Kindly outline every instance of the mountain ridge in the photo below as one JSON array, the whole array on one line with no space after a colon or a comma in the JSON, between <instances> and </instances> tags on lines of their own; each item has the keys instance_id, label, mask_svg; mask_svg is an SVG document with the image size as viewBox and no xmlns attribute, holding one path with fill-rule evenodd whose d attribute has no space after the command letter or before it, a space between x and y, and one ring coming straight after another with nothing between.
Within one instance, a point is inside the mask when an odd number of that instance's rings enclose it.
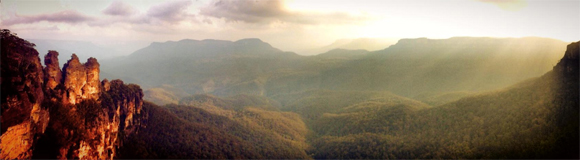
<instances>
[{"instance_id":1,"label":"mountain ridge","mask_svg":"<svg viewBox=\"0 0 580 160\"><path fill-rule=\"evenodd\" d=\"M166 52L183 51L172 57L151 58L147 61L134 60L111 68L119 70L127 76L161 84L157 93L172 95L158 100L181 103L159 106L143 100L144 92L138 84L126 84L120 80L101 80L101 65L95 57L83 62L75 54L60 68L58 51L51 50L44 57L45 67L41 64L38 51L34 49L34 44L20 38L6 30L1 30L1 112L0 159L103 159L126 158L230 158L366 159L519 158L578 158L580 93L580 41L564 45L553 40L462 38L438 41L415 39L375 52L339 50L320 56L287 55L258 39L247 39L231 42L213 40L201 41L190 40L160 44L159 51L179 45L192 46L210 44L227 44L225 48L201 52L202 56L184 56L178 54L190 54L191 50L175 48ZM494 91L489 92L473 89L474 86ZM424 102L407 97L423 97ZM148 53L165 55L154 50ZM489 87L485 84L502 84ZM252 50L262 47L267 50ZM272 56L272 52L283 54Z\"/></svg>"},{"instance_id":2,"label":"mountain ridge","mask_svg":"<svg viewBox=\"0 0 580 160\"><path fill-rule=\"evenodd\" d=\"M134 53L134 57L107 65L103 69L108 78L124 78L116 75L124 75L126 80L134 83L138 82L146 89L164 85L168 85L179 88L190 94L212 94L220 96L231 96L237 94L271 95L292 90L303 90L312 87L320 89L345 90L369 90L390 91L396 94L411 97L419 96L426 97L435 97L439 94L447 93L474 92L497 89L534 76L539 76L552 68L563 53L566 43L546 38L514 38L459 37L441 40L417 39L403 40L385 49L372 52L360 50L349 50L339 49L315 56L303 56L290 52L284 52L274 48L259 39L244 39L236 41L219 41L211 40L211 44L223 44L227 46L217 45L209 45L205 48L221 48L204 50L196 46L204 42L197 40L186 40L196 45L179 44L179 42L158 43L161 47L148 47ZM266 49L257 49L241 43L248 41L263 45ZM429 42L420 48L421 41ZM140 80L134 82L126 76ZM486 83L485 79L491 79L491 83ZM436 84L434 88L427 84ZM462 94L455 94L457 99Z\"/></svg>"},{"instance_id":3,"label":"mountain ridge","mask_svg":"<svg viewBox=\"0 0 580 160\"><path fill-rule=\"evenodd\" d=\"M128 56L131 57L142 56L140 52L144 52L143 51L153 47L164 47L164 45L168 45L172 47L188 47L193 50L198 49L206 49L218 47L233 47L237 49L242 49L246 47L255 47L261 49L267 49L263 52L283 52L258 38L246 38L233 41L226 40L206 39L200 40L188 39L184 39L177 41L153 42L148 46L138 50ZM210 51L215 54L217 54L221 51L231 52L230 48L224 50ZM284 52L287 53L292 53L290 52Z\"/></svg>"},{"instance_id":4,"label":"mountain ridge","mask_svg":"<svg viewBox=\"0 0 580 160\"><path fill-rule=\"evenodd\" d=\"M429 159L442 158L448 159L471 158L485 159L510 158L559 158L570 159L578 158L579 125L579 73L578 46L580 42L575 42L566 46L566 53L552 70L539 77L531 78L504 89L469 96L435 107L414 111L394 108L368 112L343 114L327 114L322 116L321 120L313 123L315 130L319 136L310 140L314 149L310 152L314 158L326 159L331 158L362 159L390 159L425 158Z\"/></svg>"}]
</instances>

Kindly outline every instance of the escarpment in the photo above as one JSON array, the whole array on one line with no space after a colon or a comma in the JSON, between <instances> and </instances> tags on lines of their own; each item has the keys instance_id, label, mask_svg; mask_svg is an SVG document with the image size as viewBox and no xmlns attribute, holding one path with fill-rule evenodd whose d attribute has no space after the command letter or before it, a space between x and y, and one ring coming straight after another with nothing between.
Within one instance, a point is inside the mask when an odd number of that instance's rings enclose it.
<instances>
[{"instance_id":1,"label":"escarpment","mask_svg":"<svg viewBox=\"0 0 580 160\"><path fill-rule=\"evenodd\" d=\"M578 70L580 50L580 41L576 42L574 42L568 45L564 57L560 60L556 66L554 66L554 70L557 72L561 72L561 73L570 75L573 77L577 77L578 75Z\"/></svg>"},{"instance_id":2,"label":"escarpment","mask_svg":"<svg viewBox=\"0 0 580 160\"><path fill-rule=\"evenodd\" d=\"M0 100L1 104L1 131L2 135L0 138L0 159L26 159L31 157L33 147L35 144L35 140L39 138L44 132L49 119L47 109L40 106L44 99L43 88L43 72L38 53L34 48L34 44L30 43L11 34L6 30L0 31L1 74L0 83L2 91Z\"/></svg>"},{"instance_id":3,"label":"escarpment","mask_svg":"<svg viewBox=\"0 0 580 160\"><path fill-rule=\"evenodd\" d=\"M90 58L83 64L74 53L69 61L60 69L57 51L49 51L44 57L44 69L40 62L39 53L33 48L34 44L20 38L6 30L2 30L1 62L2 72L0 82L2 89L1 99L2 111L2 132L0 144L0 159L58 158L63 159L111 159L115 157L116 149L121 145L124 138L137 131L137 126L145 118L141 112L143 92L138 85L130 84L125 84L120 80L99 80L100 66L96 58Z\"/></svg>"}]
</instances>

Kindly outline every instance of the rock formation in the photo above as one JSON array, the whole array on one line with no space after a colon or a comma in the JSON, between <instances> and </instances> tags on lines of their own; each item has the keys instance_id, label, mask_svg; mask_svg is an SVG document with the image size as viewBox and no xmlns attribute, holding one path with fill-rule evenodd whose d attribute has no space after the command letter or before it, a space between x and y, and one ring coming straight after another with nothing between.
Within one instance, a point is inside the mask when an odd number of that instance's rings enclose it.
<instances>
[{"instance_id":1,"label":"rock formation","mask_svg":"<svg viewBox=\"0 0 580 160\"><path fill-rule=\"evenodd\" d=\"M44 70L44 78L46 89L46 90L50 90L55 89L56 86L61 83L62 77L62 72L59 65L58 57L59 53L55 51L51 50L51 52L50 50L46 56L45 54L44 61L46 66Z\"/></svg>"},{"instance_id":2,"label":"rock formation","mask_svg":"<svg viewBox=\"0 0 580 160\"><path fill-rule=\"evenodd\" d=\"M100 91L99 72L99 64L95 58L89 58L85 64L81 64L76 54L73 54L70 60L65 64L63 68L64 76L64 80L63 84L65 88L68 103L73 104L78 103L84 99L98 99Z\"/></svg>"},{"instance_id":3,"label":"rock formation","mask_svg":"<svg viewBox=\"0 0 580 160\"><path fill-rule=\"evenodd\" d=\"M114 80L110 82L107 80L99 81L99 64L95 58L89 58L86 63L82 64L74 53L69 61L60 70L57 51L49 51L44 58L46 67L42 68L38 52L33 48L34 44L27 42L6 30L2 30L1 62L2 72L0 82L2 89L1 99L2 115L1 119L2 132L0 144L0 159L58 158L63 159L111 159L115 157L116 150L122 143L122 139L136 131L143 115L141 111L143 93L140 87L132 84L126 85L120 80Z\"/></svg>"},{"instance_id":4,"label":"rock formation","mask_svg":"<svg viewBox=\"0 0 580 160\"><path fill-rule=\"evenodd\" d=\"M87 82L87 78L85 68L83 64L81 64L78 58L74 53L71 58L68 62L64 64L63 71L65 75L64 82L64 86L66 91L67 101L72 104L75 104L82 99L83 92L82 89L86 83Z\"/></svg>"},{"instance_id":5,"label":"rock formation","mask_svg":"<svg viewBox=\"0 0 580 160\"><path fill-rule=\"evenodd\" d=\"M101 83L99 79L99 75L100 71L99 68L100 66L96 59L91 57L87 61L84 65L86 73L87 80L85 85L82 88L82 99L98 99L100 95L99 96L101 86L100 85Z\"/></svg>"},{"instance_id":6,"label":"rock formation","mask_svg":"<svg viewBox=\"0 0 580 160\"><path fill-rule=\"evenodd\" d=\"M575 42L568 45L565 54L565 59L576 59L576 61L579 57L580 51L580 40L579 42Z\"/></svg>"},{"instance_id":7,"label":"rock formation","mask_svg":"<svg viewBox=\"0 0 580 160\"><path fill-rule=\"evenodd\" d=\"M37 51L32 48L34 44L29 43L11 34L6 30L1 30L1 79L0 84L2 89L1 100L1 123L2 135L0 138L0 159L17 159L30 158L35 141L44 131L49 120L47 110L40 107L44 97L42 88L43 80L43 71Z\"/></svg>"},{"instance_id":8,"label":"rock formation","mask_svg":"<svg viewBox=\"0 0 580 160\"><path fill-rule=\"evenodd\" d=\"M137 127L136 125L140 125L141 119L136 117L141 117L141 111L143 103L143 93L139 86L132 84L126 85L120 80L114 80L109 83L107 80L103 80L103 84L107 84L109 88L105 90L101 95L101 106L105 107L103 114L99 114L95 119L99 119L91 122L88 126L91 126L86 134L89 138L81 140L79 148L75 153L82 159L111 159L115 157L116 149L120 144L121 140L127 136L136 131ZM63 155L62 158L72 158ZM124 135L125 137L119 137L119 135ZM101 87L99 82L99 87Z\"/></svg>"},{"instance_id":9,"label":"rock formation","mask_svg":"<svg viewBox=\"0 0 580 160\"><path fill-rule=\"evenodd\" d=\"M554 68L555 71L560 72L564 72L565 74L578 75L578 71L577 69L579 64L580 46L580 41L569 44L567 47L567 49L564 56L560 61Z\"/></svg>"}]
</instances>

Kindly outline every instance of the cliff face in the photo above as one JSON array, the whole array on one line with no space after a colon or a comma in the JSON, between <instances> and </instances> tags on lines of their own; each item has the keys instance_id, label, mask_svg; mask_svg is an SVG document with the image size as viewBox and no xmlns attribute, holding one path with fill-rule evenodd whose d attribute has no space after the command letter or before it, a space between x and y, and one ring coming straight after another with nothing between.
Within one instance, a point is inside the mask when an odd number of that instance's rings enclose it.
<instances>
[{"instance_id":1,"label":"cliff face","mask_svg":"<svg viewBox=\"0 0 580 160\"><path fill-rule=\"evenodd\" d=\"M67 97L68 97L67 102L73 104L78 103L84 99L98 99L100 91L99 72L99 64L95 58L89 58L85 64L81 64L77 56L73 54L70 60L65 64L63 68L64 76L64 85Z\"/></svg>"},{"instance_id":2,"label":"cliff face","mask_svg":"<svg viewBox=\"0 0 580 160\"><path fill-rule=\"evenodd\" d=\"M72 105L72 110L77 110L79 115L91 115L82 119L84 129L75 134L72 128L70 136L73 140L62 138L66 143L59 149L57 158L64 159L74 158L87 159L111 159L115 157L116 150L124 137L118 137L122 135L128 136L135 131L134 124L140 124L140 119L132 118L141 114L141 110L143 93L139 86L131 84L127 85L120 80L114 80L110 82L106 79L101 82L99 80L99 64L95 58L90 58L82 65L74 53L70 60L64 65L62 83L58 84L63 87L61 91L56 91L56 93L65 93L59 103ZM99 106L95 110L94 105Z\"/></svg>"},{"instance_id":3,"label":"cliff face","mask_svg":"<svg viewBox=\"0 0 580 160\"><path fill-rule=\"evenodd\" d=\"M11 34L6 30L2 30L2 73L0 81L2 88L2 133L0 145L0 159L56 158L63 159L77 158L84 159L111 159L115 157L116 150L122 143L122 139L132 134L140 123L142 117L141 110L143 93L140 87L132 84L126 85L121 80L99 81L99 64L95 58L89 58L86 63L81 63L75 54L60 70L57 51L49 51L44 58L46 67L42 68L38 54L34 49L34 45Z\"/></svg>"},{"instance_id":4,"label":"cliff face","mask_svg":"<svg viewBox=\"0 0 580 160\"><path fill-rule=\"evenodd\" d=\"M42 86L43 84L43 73L37 51L32 48L34 45L12 35L4 29L1 33L1 76L0 83L2 91L1 98L1 129L2 135L0 138L0 159L15 159L30 158L35 140L45 131L49 118L47 109L40 107L44 97Z\"/></svg>"},{"instance_id":5,"label":"cliff face","mask_svg":"<svg viewBox=\"0 0 580 160\"><path fill-rule=\"evenodd\" d=\"M61 83L62 77L62 72L59 65L58 57L59 53L55 51L49 51L45 57L44 56L44 61L46 66L44 69L44 74L45 90L53 90L57 85Z\"/></svg>"},{"instance_id":6,"label":"cliff face","mask_svg":"<svg viewBox=\"0 0 580 160\"><path fill-rule=\"evenodd\" d=\"M63 154L58 157L61 158L75 158L77 157L81 159L111 159L115 157L117 148L121 145L124 138L135 132L136 125L140 125L141 119L135 118L133 117L141 117L141 109L143 102L142 100L143 94L139 86L131 84L125 85L121 80L114 80L110 82L104 79L103 84L108 84L110 85L109 89L104 89L100 84L96 85L99 90L103 88L103 92L99 94L100 98L101 106L104 107L102 112L95 116L93 121L87 120L85 138L81 140L78 146L70 146L67 148L62 148L68 151L63 153L70 153L71 149L73 153L72 156Z\"/></svg>"},{"instance_id":7,"label":"cliff face","mask_svg":"<svg viewBox=\"0 0 580 160\"><path fill-rule=\"evenodd\" d=\"M578 70L580 50L580 41L569 44L567 47L567 49L564 56L554 68L554 70L558 72L563 72L561 73L572 75L577 77L579 73Z\"/></svg>"}]
</instances>

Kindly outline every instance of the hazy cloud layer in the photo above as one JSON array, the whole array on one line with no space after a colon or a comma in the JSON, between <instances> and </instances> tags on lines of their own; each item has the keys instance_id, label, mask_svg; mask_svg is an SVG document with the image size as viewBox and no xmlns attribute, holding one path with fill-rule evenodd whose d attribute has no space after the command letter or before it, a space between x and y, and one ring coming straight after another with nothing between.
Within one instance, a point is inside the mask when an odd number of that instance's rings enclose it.
<instances>
[{"instance_id":1,"label":"hazy cloud layer","mask_svg":"<svg viewBox=\"0 0 580 160\"><path fill-rule=\"evenodd\" d=\"M369 17L363 16L354 16L347 13L341 12L325 13L300 11L291 11L286 8L282 0L259 0L255 1L237 0L215 0L207 6L200 9L200 14L206 16L225 19L227 21L240 21L250 23L269 23L278 21L279 22L287 22L303 24L310 24L329 23L333 24L354 23L364 21L369 19Z\"/></svg>"},{"instance_id":2,"label":"hazy cloud layer","mask_svg":"<svg viewBox=\"0 0 580 160\"><path fill-rule=\"evenodd\" d=\"M76 10L69 10L51 13L36 15L13 15L9 16L3 20L2 24L6 26L35 23L44 21L48 22L73 24L85 22L91 26L107 26L118 23L131 24L153 24L157 25L168 24L175 24L185 21L197 23L203 23L212 24L215 18L222 19L228 22L244 22L257 25L268 24L275 22L313 25L314 24L355 24L370 20L370 16L364 15L352 15L346 12L324 12L296 11L290 10L285 6L285 2L281 0L259 0L255 1L235 0L213 1L207 6L199 8L199 15L192 14L188 9L193 3L189 0L177 0L173 1L168 1L150 6L146 11L139 11L134 7L122 1L114 1L105 8L101 10L101 14L109 16L92 17L85 15Z\"/></svg>"},{"instance_id":3,"label":"hazy cloud layer","mask_svg":"<svg viewBox=\"0 0 580 160\"><path fill-rule=\"evenodd\" d=\"M155 5L151 6L147 11L143 13L139 13L131 6L122 2L116 1L114 2L102 12L105 14L112 15L122 15L102 18L98 20L87 23L91 26L107 26L118 23L132 24L137 25L143 24L150 25L160 25L164 23L174 24L180 22L184 21L188 21L197 22L194 15L187 12L187 8L191 6L191 1L185 0L181 0L177 1L169 1Z\"/></svg>"},{"instance_id":4,"label":"hazy cloud layer","mask_svg":"<svg viewBox=\"0 0 580 160\"><path fill-rule=\"evenodd\" d=\"M192 4L191 1L187 0L182 0L180 1L171 1L157 5L151 7L147 12L147 16L163 21L167 22L174 23L181 21L194 16L193 14L186 13L186 9Z\"/></svg>"},{"instance_id":5,"label":"hazy cloud layer","mask_svg":"<svg viewBox=\"0 0 580 160\"><path fill-rule=\"evenodd\" d=\"M62 11L54 13L34 15L30 16L25 16L15 15L9 18L2 21L2 25L11 26L11 25L20 24L27 24L41 22L43 21L61 23L67 23L72 24L89 21L94 19L94 18L84 15L81 13L77 11L73 10L69 10L65 11Z\"/></svg>"},{"instance_id":6,"label":"hazy cloud layer","mask_svg":"<svg viewBox=\"0 0 580 160\"><path fill-rule=\"evenodd\" d=\"M120 16L129 16L135 14L137 11L131 6L121 1L114 1L114 2L101 12L107 15Z\"/></svg>"},{"instance_id":7,"label":"hazy cloud layer","mask_svg":"<svg viewBox=\"0 0 580 160\"><path fill-rule=\"evenodd\" d=\"M51 25L53 26L32 26L20 27L19 30L30 31L57 31L61 30L55 25Z\"/></svg>"},{"instance_id":8,"label":"hazy cloud layer","mask_svg":"<svg viewBox=\"0 0 580 160\"><path fill-rule=\"evenodd\" d=\"M20 0L2 0L0 14L0 27L9 29L27 38L97 40L109 43L120 40L149 40L156 41L177 40L186 38L195 39L215 39L234 40L252 37L260 38L283 50L297 50L313 48L331 43L337 39L365 37L414 37L445 38L455 36L519 37L529 36L547 37L570 41L577 41L580 22L578 18L579 0L463 0L443 1L421 0L389 0L385 1L369 0L287 0L226 0L222 1L212 0L119 0L97 1L45 0L40 1Z\"/></svg>"},{"instance_id":9,"label":"hazy cloud layer","mask_svg":"<svg viewBox=\"0 0 580 160\"><path fill-rule=\"evenodd\" d=\"M213 17L220 18L224 18L230 21L242 21L251 23L266 22L278 19L278 18L283 17L289 16L291 14L284 10L282 1L273 0L271 1L218 1L212 2L209 6L202 8L200 14Z\"/></svg>"}]
</instances>

